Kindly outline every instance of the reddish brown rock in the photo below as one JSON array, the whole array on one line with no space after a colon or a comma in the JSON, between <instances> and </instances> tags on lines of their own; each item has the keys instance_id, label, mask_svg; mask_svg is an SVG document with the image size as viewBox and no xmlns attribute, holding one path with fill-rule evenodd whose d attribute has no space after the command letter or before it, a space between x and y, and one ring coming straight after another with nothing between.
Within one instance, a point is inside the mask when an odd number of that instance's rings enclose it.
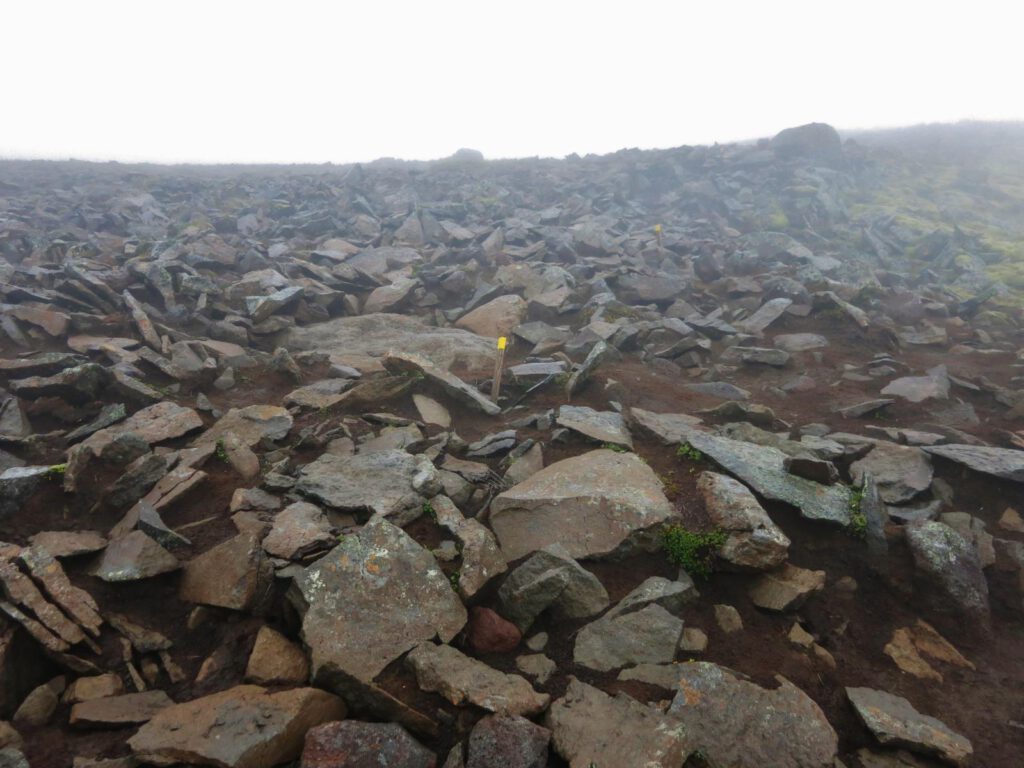
<instances>
[{"instance_id":1,"label":"reddish brown rock","mask_svg":"<svg viewBox=\"0 0 1024 768\"><path fill-rule=\"evenodd\" d=\"M471 609L466 634L466 642L476 653L511 653L517 648L522 638L522 634L518 628L489 608L477 606Z\"/></svg>"}]
</instances>

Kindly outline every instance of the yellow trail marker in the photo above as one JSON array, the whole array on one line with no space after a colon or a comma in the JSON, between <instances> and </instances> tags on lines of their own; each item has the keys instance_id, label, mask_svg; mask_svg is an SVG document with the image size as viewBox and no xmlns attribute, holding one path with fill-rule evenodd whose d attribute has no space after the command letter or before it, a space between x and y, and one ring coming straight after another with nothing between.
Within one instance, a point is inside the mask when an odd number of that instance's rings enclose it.
<instances>
[{"instance_id":1,"label":"yellow trail marker","mask_svg":"<svg viewBox=\"0 0 1024 768\"><path fill-rule=\"evenodd\" d=\"M504 363L505 353L507 345L507 338L503 336L498 338L497 343L497 349L498 351L492 383L491 398L496 404L498 402Z\"/></svg>"},{"instance_id":2,"label":"yellow trail marker","mask_svg":"<svg viewBox=\"0 0 1024 768\"><path fill-rule=\"evenodd\" d=\"M662 225L659 223L654 226L654 229L659 247L662 247Z\"/></svg>"}]
</instances>

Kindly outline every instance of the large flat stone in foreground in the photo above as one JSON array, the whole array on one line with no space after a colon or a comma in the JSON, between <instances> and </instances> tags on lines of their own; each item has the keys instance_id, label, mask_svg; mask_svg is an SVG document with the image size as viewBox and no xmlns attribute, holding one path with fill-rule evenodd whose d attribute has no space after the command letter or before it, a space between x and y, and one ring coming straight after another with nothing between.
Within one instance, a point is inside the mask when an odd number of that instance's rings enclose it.
<instances>
[{"instance_id":1,"label":"large flat stone in foreground","mask_svg":"<svg viewBox=\"0 0 1024 768\"><path fill-rule=\"evenodd\" d=\"M978 446L963 444L951 444L949 445L930 446L923 449L928 453L963 465L973 470L1002 479L1024 483L1024 451L987 446Z\"/></svg>"},{"instance_id":2,"label":"large flat stone in foreground","mask_svg":"<svg viewBox=\"0 0 1024 768\"><path fill-rule=\"evenodd\" d=\"M314 679L330 680L337 671L363 682L370 682L392 661L421 642L438 638L447 643L463 628L468 614L432 555L399 528L377 515L356 534L346 536L334 550L296 577L288 595L303 618L302 638L311 651Z\"/></svg>"},{"instance_id":3,"label":"large flat stone in foreground","mask_svg":"<svg viewBox=\"0 0 1024 768\"><path fill-rule=\"evenodd\" d=\"M675 515L672 505L665 497L660 480L646 463L633 454L600 449L552 464L495 498L491 506L490 524L508 561L516 560L552 544L560 544L576 559L626 554L635 549L652 550L658 546L658 534L664 523Z\"/></svg>"}]
</instances>

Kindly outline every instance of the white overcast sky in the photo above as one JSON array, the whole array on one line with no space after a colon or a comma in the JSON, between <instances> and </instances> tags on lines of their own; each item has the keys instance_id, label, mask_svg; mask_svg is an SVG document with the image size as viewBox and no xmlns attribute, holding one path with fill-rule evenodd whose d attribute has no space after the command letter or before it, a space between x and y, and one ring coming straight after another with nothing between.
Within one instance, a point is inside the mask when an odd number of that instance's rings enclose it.
<instances>
[{"instance_id":1,"label":"white overcast sky","mask_svg":"<svg viewBox=\"0 0 1024 768\"><path fill-rule=\"evenodd\" d=\"M5 0L0 9L0 156L202 162L348 162L386 156L423 159L447 156L460 147L478 148L489 157L548 156L736 140L774 134L784 127L820 120L844 129L939 121L1024 118L1020 12L1011 0L973 2L737 0L603 2L566 0L487 2L361 0L309 1L147 0Z\"/></svg>"}]
</instances>

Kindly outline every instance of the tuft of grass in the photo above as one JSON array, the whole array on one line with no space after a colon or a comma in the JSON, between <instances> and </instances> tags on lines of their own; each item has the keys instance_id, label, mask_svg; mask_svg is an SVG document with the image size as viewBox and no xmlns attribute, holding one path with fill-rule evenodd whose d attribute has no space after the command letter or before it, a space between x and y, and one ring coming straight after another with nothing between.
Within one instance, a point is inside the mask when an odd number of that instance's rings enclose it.
<instances>
[{"instance_id":1,"label":"tuft of grass","mask_svg":"<svg viewBox=\"0 0 1024 768\"><path fill-rule=\"evenodd\" d=\"M677 449L676 453L677 457L687 459L696 462L703 460L703 453L688 443L682 443Z\"/></svg>"},{"instance_id":2,"label":"tuft of grass","mask_svg":"<svg viewBox=\"0 0 1024 768\"><path fill-rule=\"evenodd\" d=\"M422 510L423 514L429 516L432 521L437 522L437 514L431 502L428 500L423 503Z\"/></svg>"},{"instance_id":3,"label":"tuft of grass","mask_svg":"<svg viewBox=\"0 0 1024 768\"><path fill-rule=\"evenodd\" d=\"M602 449L606 449L618 453L628 453L629 449L619 444L611 443L603 443L601 446Z\"/></svg>"},{"instance_id":4,"label":"tuft of grass","mask_svg":"<svg viewBox=\"0 0 1024 768\"><path fill-rule=\"evenodd\" d=\"M458 593L459 589L459 581L461 574L461 570L456 570L449 575L449 582L451 587L454 592Z\"/></svg>"},{"instance_id":5,"label":"tuft of grass","mask_svg":"<svg viewBox=\"0 0 1024 768\"><path fill-rule=\"evenodd\" d=\"M720 530L702 532L690 531L679 525L666 527L661 536L661 544L671 562L687 571L691 576L706 579L710 576L715 557L727 540L727 534Z\"/></svg>"},{"instance_id":6,"label":"tuft of grass","mask_svg":"<svg viewBox=\"0 0 1024 768\"><path fill-rule=\"evenodd\" d=\"M229 459L223 438L219 438L216 442L215 457L223 463L229 463Z\"/></svg>"},{"instance_id":7,"label":"tuft of grass","mask_svg":"<svg viewBox=\"0 0 1024 768\"><path fill-rule=\"evenodd\" d=\"M867 527L867 520L865 515L861 512L861 507L864 496L864 487L852 487L848 507L850 514L850 522L848 525L849 532L854 536L862 539L866 537Z\"/></svg>"},{"instance_id":8,"label":"tuft of grass","mask_svg":"<svg viewBox=\"0 0 1024 768\"><path fill-rule=\"evenodd\" d=\"M51 465L47 470L46 474L49 479L61 479L66 473L67 467L66 463Z\"/></svg>"}]
</instances>

